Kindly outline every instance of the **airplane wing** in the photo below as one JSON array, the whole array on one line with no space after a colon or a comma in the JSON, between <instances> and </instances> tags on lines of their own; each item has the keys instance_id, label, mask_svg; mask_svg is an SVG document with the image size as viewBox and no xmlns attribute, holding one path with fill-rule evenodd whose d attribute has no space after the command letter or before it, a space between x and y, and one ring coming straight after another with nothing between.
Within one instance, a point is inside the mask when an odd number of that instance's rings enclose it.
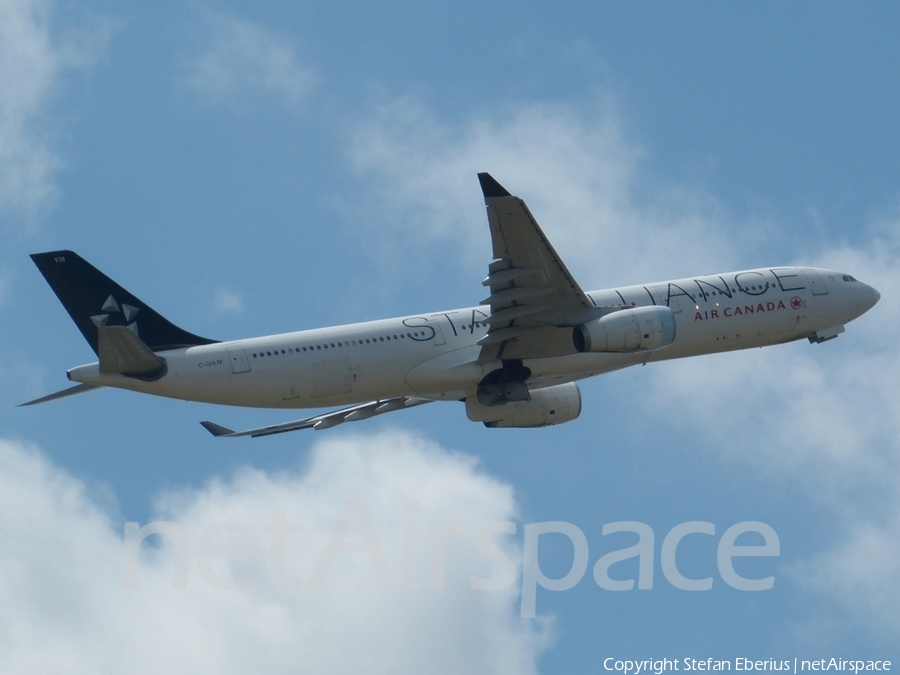
<instances>
[{"instance_id":1,"label":"airplane wing","mask_svg":"<svg viewBox=\"0 0 900 675\"><path fill-rule=\"evenodd\" d=\"M428 399L409 397L398 397L389 399L373 401L291 422L237 432L209 421L204 421L200 424L216 437L240 437L244 436L259 437L303 429L310 428L321 430L333 427L346 422L358 421L392 411L413 407L432 402Z\"/></svg>"},{"instance_id":2,"label":"airplane wing","mask_svg":"<svg viewBox=\"0 0 900 675\"><path fill-rule=\"evenodd\" d=\"M490 288L491 294L481 302L490 305L491 313L483 322L489 324L489 331L479 342L482 348L477 362L485 363L501 359L508 345L515 341L527 341L528 334L548 326L574 326L598 315L594 304L577 283L544 234L523 200L513 196L488 173L479 173L478 176L484 196L492 240L494 261L489 265L489 274L482 284Z\"/></svg>"}]
</instances>

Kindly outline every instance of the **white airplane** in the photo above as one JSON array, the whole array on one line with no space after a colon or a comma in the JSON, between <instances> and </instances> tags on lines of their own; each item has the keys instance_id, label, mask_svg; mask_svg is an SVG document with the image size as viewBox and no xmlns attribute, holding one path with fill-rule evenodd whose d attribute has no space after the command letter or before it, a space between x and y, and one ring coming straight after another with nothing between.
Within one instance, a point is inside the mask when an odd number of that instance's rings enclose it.
<instances>
[{"instance_id":1,"label":"white airplane","mask_svg":"<svg viewBox=\"0 0 900 675\"><path fill-rule=\"evenodd\" d=\"M239 406L288 409L350 406L288 423L236 432L209 421L201 424L217 437L262 436L307 428L322 429L434 401L463 401L468 418L491 427L541 427L575 420L583 408L577 380L639 364L808 339L812 344L828 341L844 331L844 325L871 309L881 297L877 290L842 272L804 267L762 268L584 293L557 254L523 201L512 195L487 173L478 174L484 196L494 254L483 284L490 292L479 306L398 318L224 342L204 338L180 329L71 251L54 251L31 256L100 360L68 370L67 377L79 385L22 405L30 405L108 386L178 399Z\"/></svg>"}]
</instances>

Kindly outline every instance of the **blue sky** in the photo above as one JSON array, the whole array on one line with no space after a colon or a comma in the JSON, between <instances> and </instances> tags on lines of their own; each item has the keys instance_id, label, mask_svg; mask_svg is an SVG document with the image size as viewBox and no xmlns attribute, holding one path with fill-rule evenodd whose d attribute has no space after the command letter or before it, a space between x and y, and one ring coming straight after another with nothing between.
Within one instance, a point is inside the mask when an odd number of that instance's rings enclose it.
<instances>
[{"instance_id":1,"label":"blue sky","mask_svg":"<svg viewBox=\"0 0 900 675\"><path fill-rule=\"evenodd\" d=\"M68 672L114 672L108 646L130 669L264 666L269 670L546 672L599 671L605 658L877 658L898 660L900 573L900 400L896 385L900 237L897 8L887 3L712 4L581 3L559 7L532 3L259 3L163 2L142 5L1 0L0 10L0 301L0 533L0 664L21 673L59 663ZM301 432L255 441L215 441L196 422L208 418L237 429L293 419L289 412L232 409L104 391L23 410L16 404L64 387L66 368L92 360L92 353L29 259L29 252L74 249L170 319L198 335L229 339L470 305L481 300L490 244L476 172L486 170L526 201L583 287L591 289L755 266L806 264L841 268L882 290L883 300L836 341L814 346L802 343L628 370L583 383L584 412L576 422L544 430L489 430L467 421L461 405L432 405L325 432ZM308 548L295 551L298 574L310 574L309 556L349 499L366 500L394 571L400 570L406 501L420 501L422 536L434 522L512 520L519 528L503 545L520 562L524 524L566 520L584 531L590 567L579 584L565 592L537 591L538 620L520 619L517 585L488 597L465 589L477 557L471 535L462 536L448 561L446 588L380 592L367 560L349 555L324 589L278 594L265 584L263 569L250 592L211 592L192 571L187 591L173 590L165 556L142 558L140 589L121 589L123 524L163 519L181 523L195 538L217 521L240 520L258 531L277 508L307 525ZM646 522L657 537L653 590L601 591L590 573L599 556L633 543L624 535L602 535L604 523ZM729 588L716 571L716 543L728 527L742 521L766 522L780 537L780 556L740 561L747 576L776 576L773 590L751 594ZM715 579L712 591L692 593L673 588L662 576L658 553L666 532L684 521L714 522L716 536L691 535L678 551L684 574ZM561 577L572 562L572 545L556 534L541 539L541 569ZM637 578L632 560L617 566L618 578Z\"/></svg>"}]
</instances>

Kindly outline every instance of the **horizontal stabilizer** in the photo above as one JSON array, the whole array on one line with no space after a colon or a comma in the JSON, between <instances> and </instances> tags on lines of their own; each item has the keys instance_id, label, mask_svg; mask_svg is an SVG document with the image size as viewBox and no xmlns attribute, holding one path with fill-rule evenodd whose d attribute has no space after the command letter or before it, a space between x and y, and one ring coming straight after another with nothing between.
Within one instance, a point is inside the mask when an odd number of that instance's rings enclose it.
<instances>
[{"instance_id":1,"label":"horizontal stabilizer","mask_svg":"<svg viewBox=\"0 0 900 675\"><path fill-rule=\"evenodd\" d=\"M98 344L99 366L100 374L120 374L137 377L159 377L165 372L165 362L153 353L147 345L130 329L126 326L104 326L98 328Z\"/></svg>"},{"instance_id":2,"label":"horizontal stabilizer","mask_svg":"<svg viewBox=\"0 0 900 675\"><path fill-rule=\"evenodd\" d=\"M74 386L19 405L18 407L24 407L43 403L99 389L103 388L102 386L90 384L79 384Z\"/></svg>"},{"instance_id":3,"label":"horizontal stabilizer","mask_svg":"<svg viewBox=\"0 0 900 675\"><path fill-rule=\"evenodd\" d=\"M410 397L400 397L369 402L291 422L238 432L233 431L227 428L209 421L204 421L200 424L216 437L237 437L248 436L255 437L271 435L309 428L320 430L326 429L347 422L357 421L396 410L413 407L431 402L429 399Z\"/></svg>"}]
</instances>

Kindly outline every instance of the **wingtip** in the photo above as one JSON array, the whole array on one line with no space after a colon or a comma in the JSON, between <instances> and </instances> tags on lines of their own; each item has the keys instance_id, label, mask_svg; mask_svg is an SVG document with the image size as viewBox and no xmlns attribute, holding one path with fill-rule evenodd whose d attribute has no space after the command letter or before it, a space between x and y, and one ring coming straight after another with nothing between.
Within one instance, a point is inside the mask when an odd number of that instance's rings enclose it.
<instances>
[{"instance_id":1,"label":"wingtip","mask_svg":"<svg viewBox=\"0 0 900 675\"><path fill-rule=\"evenodd\" d=\"M490 198L511 196L512 195L487 172L480 172L478 176L482 191L485 199Z\"/></svg>"},{"instance_id":2,"label":"wingtip","mask_svg":"<svg viewBox=\"0 0 900 675\"><path fill-rule=\"evenodd\" d=\"M215 437L220 437L233 435L235 431L209 421L203 421L199 423Z\"/></svg>"}]
</instances>

